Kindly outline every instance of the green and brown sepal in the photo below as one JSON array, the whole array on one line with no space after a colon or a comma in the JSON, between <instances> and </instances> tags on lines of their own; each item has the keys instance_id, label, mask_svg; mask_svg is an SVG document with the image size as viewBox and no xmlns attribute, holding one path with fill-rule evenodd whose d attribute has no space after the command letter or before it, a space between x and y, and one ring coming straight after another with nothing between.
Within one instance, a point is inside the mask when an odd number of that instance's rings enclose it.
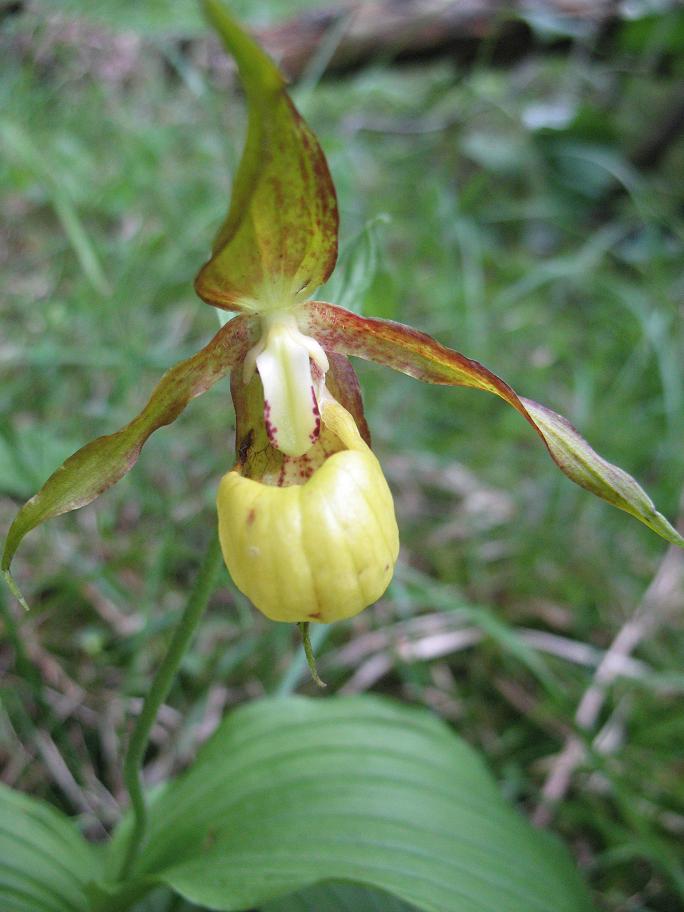
<instances>
[{"instance_id":1,"label":"green and brown sepal","mask_svg":"<svg viewBox=\"0 0 684 912\"><path fill-rule=\"evenodd\" d=\"M199 297L218 308L257 313L291 307L309 297L330 276L336 262L338 242L338 213L335 191L324 155L316 138L293 105L285 89L285 80L265 52L238 26L218 0L203 0L204 11L237 63L249 110L247 139L233 187L229 212L215 239L211 258L198 274L195 285Z\"/></svg>"}]
</instances>

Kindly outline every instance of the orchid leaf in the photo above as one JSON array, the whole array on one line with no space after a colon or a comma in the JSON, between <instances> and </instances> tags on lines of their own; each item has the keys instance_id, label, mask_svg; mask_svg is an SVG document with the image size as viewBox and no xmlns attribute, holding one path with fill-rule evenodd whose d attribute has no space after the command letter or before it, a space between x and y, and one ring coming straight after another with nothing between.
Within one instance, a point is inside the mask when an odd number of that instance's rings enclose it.
<instances>
[{"instance_id":1,"label":"orchid leaf","mask_svg":"<svg viewBox=\"0 0 684 912\"><path fill-rule=\"evenodd\" d=\"M11 561L24 536L38 525L51 518L86 505L122 478L135 464L145 442L154 431L175 421L191 400L206 391L231 370L243 357L250 343L251 318L241 317L227 323L201 351L171 368L161 379L141 413L117 433L95 439L79 450L54 472L39 491L21 508L9 530L2 560L2 568L11 583L8 572Z\"/></svg>"},{"instance_id":2,"label":"orchid leaf","mask_svg":"<svg viewBox=\"0 0 684 912\"><path fill-rule=\"evenodd\" d=\"M100 854L82 838L72 820L42 801L16 791L0 783L0 909L4 912L87 912L90 907L86 895L87 883L101 874Z\"/></svg>"},{"instance_id":3,"label":"orchid leaf","mask_svg":"<svg viewBox=\"0 0 684 912\"><path fill-rule=\"evenodd\" d=\"M247 99L249 114L247 140L234 185L229 212L215 240L212 257L199 273L195 287L202 300L223 309L248 310L282 304L304 299L329 277L337 259L338 216L335 192L322 150L315 137L292 104L286 92L284 78L265 52L238 26L218 0L203 0L203 10L237 63Z\"/></svg>"},{"instance_id":4,"label":"orchid leaf","mask_svg":"<svg viewBox=\"0 0 684 912\"><path fill-rule=\"evenodd\" d=\"M131 884L163 882L192 903L227 912L263 907L282 897L279 909L396 909L394 900L430 912L591 912L591 901L568 855L554 839L535 829L503 801L499 789L475 753L444 724L422 709L410 708L385 699L363 696L320 700L297 697L258 700L231 712L201 749L192 768L168 787L151 806L149 836L131 874ZM356 902L344 907L325 900L325 882L357 882ZM284 899L315 886L320 905ZM378 904L364 902L372 889Z\"/></svg>"},{"instance_id":5,"label":"orchid leaf","mask_svg":"<svg viewBox=\"0 0 684 912\"><path fill-rule=\"evenodd\" d=\"M410 905L386 892L370 887L343 881L327 881L304 889L261 906L261 912L416 912L418 907Z\"/></svg>"},{"instance_id":6,"label":"orchid leaf","mask_svg":"<svg viewBox=\"0 0 684 912\"><path fill-rule=\"evenodd\" d=\"M684 547L684 539L662 514L658 512L650 498L632 477L597 454L565 418L538 403L519 397L510 386L478 362L445 347L429 336L404 325L389 321L361 317L334 305L312 301L302 310L301 329L315 336L325 349L378 362L428 383L470 387L494 393L514 407L535 429L545 444L551 456L563 473L578 485L637 518L671 544Z\"/></svg>"}]
</instances>

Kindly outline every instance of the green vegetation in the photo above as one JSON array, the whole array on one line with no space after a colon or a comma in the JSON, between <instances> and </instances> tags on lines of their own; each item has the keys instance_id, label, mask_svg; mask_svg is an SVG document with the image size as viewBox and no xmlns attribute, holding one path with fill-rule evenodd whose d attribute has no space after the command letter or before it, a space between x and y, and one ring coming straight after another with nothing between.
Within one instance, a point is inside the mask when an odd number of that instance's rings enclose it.
<instances>
[{"instance_id":1,"label":"green vegetation","mask_svg":"<svg viewBox=\"0 0 684 912\"><path fill-rule=\"evenodd\" d=\"M326 151L340 199L343 246L339 270L320 296L374 315L410 322L495 370L519 391L565 413L599 451L643 482L663 513L676 518L684 476L684 335L682 328L684 232L684 142L673 143L653 170L636 169L629 157L666 120L684 73L684 16L674 12L627 22L599 48L588 38L564 56L539 53L508 70L489 65L487 45L467 72L445 60L400 68L381 63L341 80L303 81L293 94ZM4 298L0 396L0 529L64 458L91 437L116 430L138 411L162 370L197 349L217 328L216 314L193 296L192 281L221 219L244 134L243 101L178 49L177 36L205 31L192 3L108 4L68 2L4 20L0 184L7 227L2 257ZM602 655L641 604L667 547L644 527L575 488L557 473L527 425L499 401L465 390L435 389L359 364L373 442L395 493L403 550L395 580L383 602L346 624L316 630L319 667L331 691L371 690L430 707L484 754L505 795L533 815L554 760L575 727L575 715ZM225 381L196 402L174 427L152 437L134 472L94 505L30 535L14 567L33 609L21 617L2 589L5 628L0 736L8 760L3 781L76 814L88 836L99 840L118 818L121 745L181 611L216 522L213 504L218 480L233 460L233 417ZM625 659L586 738L589 747L552 817L605 910L674 912L684 901L684 776L682 569L674 560L646 606L635 661ZM258 616L222 571L222 581L155 731L147 769L153 783L184 767L227 709L265 693L312 692L294 630ZM253 22L276 21L286 5L273 2L253 12Z\"/></svg>"}]
</instances>

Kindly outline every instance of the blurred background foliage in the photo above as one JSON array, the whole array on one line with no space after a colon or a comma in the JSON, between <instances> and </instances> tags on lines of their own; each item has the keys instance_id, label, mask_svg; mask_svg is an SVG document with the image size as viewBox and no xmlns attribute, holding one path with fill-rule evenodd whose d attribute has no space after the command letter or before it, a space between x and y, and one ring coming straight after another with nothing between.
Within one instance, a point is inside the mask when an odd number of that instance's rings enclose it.
<instances>
[{"instance_id":1,"label":"blurred background foliage","mask_svg":"<svg viewBox=\"0 0 684 912\"><path fill-rule=\"evenodd\" d=\"M341 265L321 296L367 313L409 322L492 368L519 391L566 414L601 453L637 476L667 515L677 517L683 478L684 143L676 128L664 130L684 95L684 12L679 4L629 2L607 31L576 20L529 17L533 46L520 60L499 66L486 39L468 64L449 54L398 66L383 58L343 75L320 77L326 62L320 55L293 87L294 99L322 140L338 190L342 221ZM432 708L485 754L507 796L566 839L603 909L676 912L684 902L684 692L681 564L662 565L666 546L638 523L576 489L557 472L527 425L498 401L471 391L428 388L379 368L358 364L374 443L395 494L402 537L401 565L384 600L351 622L316 630L321 672L332 692L377 691ZM140 409L161 371L203 344L217 328L216 314L194 297L191 283L224 212L245 129L245 108L226 71L205 65L193 42L208 40L194 0L47 0L1 4L0 160L2 304L0 411L0 528L5 532L16 509L69 453L92 437L116 430ZM226 382L196 401L173 427L153 436L133 473L96 504L32 534L15 563L33 610L22 618L4 590L0 730L5 783L49 799L76 816L93 839L110 829L124 795L119 767L123 743L213 530L215 486L233 458L233 419ZM147 771L151 784L184 766L230 706L273 692L312 691L292 629L259 617L225 575L156 729ZM639 610L648 617L633 656L619 656L593 719L575 715L603 656ZM252 26L271 26L317 0L235 0L231 7ZM559 753L575 734L583 745L557 807L539 810ZM545 45L550 24L562 50Z\"/></svg>"}]
</instances>

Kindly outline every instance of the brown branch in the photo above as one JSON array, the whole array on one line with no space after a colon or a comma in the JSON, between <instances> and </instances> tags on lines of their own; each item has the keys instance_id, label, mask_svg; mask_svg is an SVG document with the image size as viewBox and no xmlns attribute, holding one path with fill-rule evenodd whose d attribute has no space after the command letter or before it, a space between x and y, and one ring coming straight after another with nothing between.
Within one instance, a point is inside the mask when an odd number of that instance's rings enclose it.
<instances>
[{"instance_id":1,"label":"brown branch","mask_svg":"<svg viewBox=\"0 0 684 912\"><path fill-rule=\"evenodd\" d=\"M543 44L528 23L528 18L536 12L555 19L561 25L574 26L578 24L597 33L619 17L619 4L614 0L547 0L542 4L524 0L376 0L371 2L347 1L327 8L305 12L279 25L259 30L257 36L293 80L300 78L330 35L336 38L324 67L326 73L341 73L362 67L376 60L403 61L447 54L464 63L473 62L486 42L488 62L510 63ZM569 46L570 39L546 40L546 46Z\"/></svg>"}]
</instances>

